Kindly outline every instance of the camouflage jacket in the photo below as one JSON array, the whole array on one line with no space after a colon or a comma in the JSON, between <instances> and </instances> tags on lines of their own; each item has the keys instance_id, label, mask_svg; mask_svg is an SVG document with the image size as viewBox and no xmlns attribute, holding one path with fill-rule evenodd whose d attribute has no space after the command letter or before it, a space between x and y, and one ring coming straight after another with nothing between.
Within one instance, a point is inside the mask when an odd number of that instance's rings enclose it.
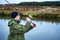
<instances>
[{"instance_id":1,"label":"camouflage jacket","mask_svg":"<svg viewBox=\"0 0 60 40\"><path fill-rule=\"evenodd\" d=\"M25 40L24 37L24 33L28 32L31 28L30 25L32 23L26 22L26 25L24 26L20 24L19 25L19 21L13 19L8 22L9 29L10 27L10 32L8 38L8 40Z\"/></svg>"}]
</instances>

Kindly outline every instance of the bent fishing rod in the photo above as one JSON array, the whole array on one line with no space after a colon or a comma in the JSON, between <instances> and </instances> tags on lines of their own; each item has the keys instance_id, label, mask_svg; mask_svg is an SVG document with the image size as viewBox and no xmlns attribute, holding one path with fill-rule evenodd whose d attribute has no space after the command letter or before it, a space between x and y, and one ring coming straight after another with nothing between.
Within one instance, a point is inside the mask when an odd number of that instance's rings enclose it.
<instances>
[{"instance_id":1,"label":"bent fishing rod","mask_svg":"<svg viewBox=\"0 0 60 40\"><path fill-rule=\"evenodd\" d=\"M9 5L15 9L17 12L17 10L14 5L10 5L10 3L6 0L4 1L8 3L8 5ZM28 15L29 18L34 18L30 15ZM33 24L34 24L32 21L30 22Z\"/></svg>"},{"instance_id":2,"label":"bent fishing rod","mask_svg":"<svg viewBox=\"0 0 60 40\"><path fill-rule=\"evenodd\" d=\"M17 10L14 5L10 5L10 4L7 0L3 0L7 3L9 4L7 5L9 5L17 11Z\"/></svg>"}]
</instances>

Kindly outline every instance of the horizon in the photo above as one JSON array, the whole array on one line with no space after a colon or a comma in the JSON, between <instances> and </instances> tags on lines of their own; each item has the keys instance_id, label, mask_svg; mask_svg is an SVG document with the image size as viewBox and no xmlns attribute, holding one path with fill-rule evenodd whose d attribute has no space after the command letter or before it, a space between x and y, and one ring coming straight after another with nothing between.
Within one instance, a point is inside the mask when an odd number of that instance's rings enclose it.
<instances>
[{"instance_id":1,"label":"horizon","mask_svg":"<svg viewBox=\"0 0 60 40\"><path fill-rule=\"evenodd\" d=\"M11 4L18 4L22 2L41 2L52 1L60 1L60 0L6 0ZM0 4L9 4L4 0L0 0Z\"/></svg>"}]
</instances>

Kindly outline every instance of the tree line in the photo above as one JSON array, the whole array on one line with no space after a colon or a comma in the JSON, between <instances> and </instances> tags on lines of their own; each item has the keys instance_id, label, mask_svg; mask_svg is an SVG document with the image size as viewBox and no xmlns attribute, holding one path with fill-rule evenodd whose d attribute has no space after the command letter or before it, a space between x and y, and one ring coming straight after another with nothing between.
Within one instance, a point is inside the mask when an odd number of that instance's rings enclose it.
<instances>
[{"instance_id":1,"label":"tree line","mask_svg":"<svg viewBox=\"0 0 60 40\"><path fill-rule=\"evenodd\" d=\"M24 6L60 6L60 1L46 1L44 2L23 2L19 3L19 5Z\"/></svg>"}]
</instances>

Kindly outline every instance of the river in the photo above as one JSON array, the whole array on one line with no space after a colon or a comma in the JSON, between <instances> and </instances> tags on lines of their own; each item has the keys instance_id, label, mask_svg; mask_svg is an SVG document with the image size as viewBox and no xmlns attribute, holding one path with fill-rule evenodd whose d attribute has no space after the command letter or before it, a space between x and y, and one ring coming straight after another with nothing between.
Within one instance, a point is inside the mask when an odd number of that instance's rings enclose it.
<instances>
[{"instance_id":1,"label":"river","mask_svg":"<svg viewBox=\"0 0 60 40\"><path fill-rule=\"evenodd\" d=\"M30 32L25 33L25 40L60 40L60 22L53 22L49 21L51 22L47 21L36 20L32 20L32 22L36 24L36 27L29 31ZM7 40L9 32L9 30L8 23L9 19L0 19L0 40ZM24 24L27 23L23 20L21 20L20 24L26 25Z\"/></svg>"}]
</instances>

